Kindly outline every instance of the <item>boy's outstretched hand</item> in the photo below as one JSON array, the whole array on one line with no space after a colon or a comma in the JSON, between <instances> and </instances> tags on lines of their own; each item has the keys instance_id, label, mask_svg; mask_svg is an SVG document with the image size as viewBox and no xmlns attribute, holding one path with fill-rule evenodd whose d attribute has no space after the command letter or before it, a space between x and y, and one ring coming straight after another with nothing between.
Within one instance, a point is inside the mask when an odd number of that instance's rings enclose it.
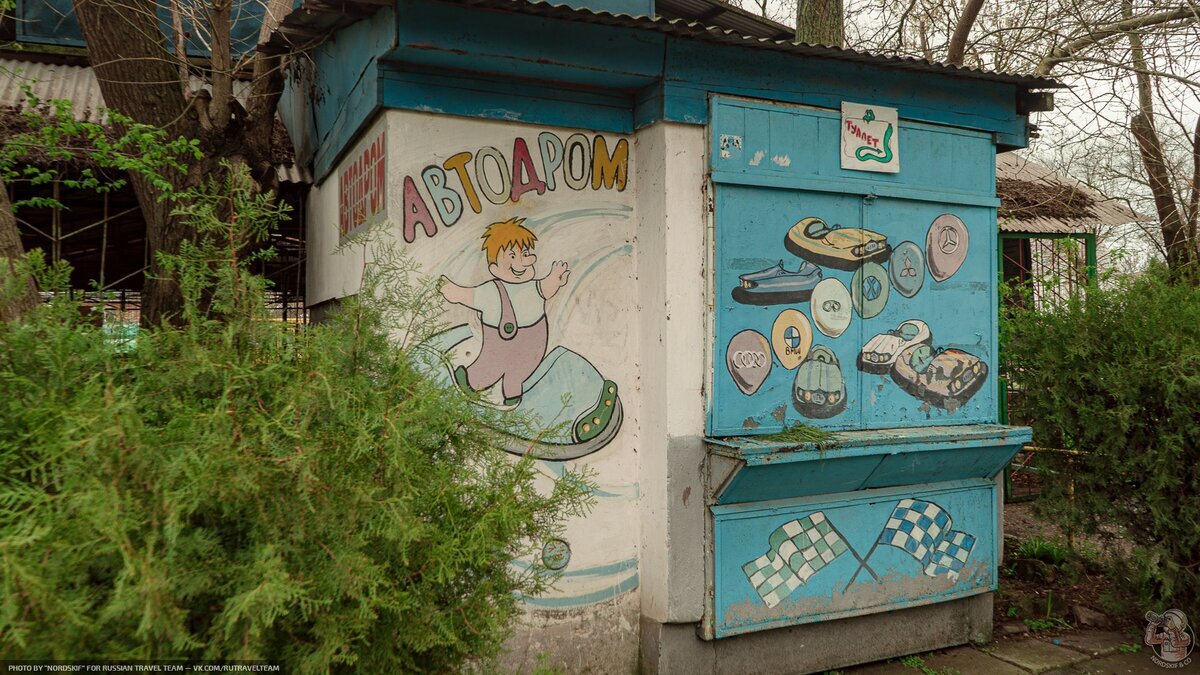
<instances>
[{"instance_id":1,"label":"boy's outstretched hand","mask_svg":"<svg viewBox=\"0 0 1200 675\"><path fill-rule=\"evenodd\" d=\"M570 272L568 265L565 261L558 260L553 262L549 273L540 282L540 289L544 298L549 299L553 297L561 287L567 284Z\"/></svg>"},{"instance_id":2,"label":"boy's outstretched hand","mask_svg":"<svg viewBox=\"0 0 1200 675\"><path fill-rule=\"evenodd\" d=\"M461 287L443 275L439 278L441 294L448 302L463 305L471 307L473 299L473 289Z\"/></svg>"}]
</instances>

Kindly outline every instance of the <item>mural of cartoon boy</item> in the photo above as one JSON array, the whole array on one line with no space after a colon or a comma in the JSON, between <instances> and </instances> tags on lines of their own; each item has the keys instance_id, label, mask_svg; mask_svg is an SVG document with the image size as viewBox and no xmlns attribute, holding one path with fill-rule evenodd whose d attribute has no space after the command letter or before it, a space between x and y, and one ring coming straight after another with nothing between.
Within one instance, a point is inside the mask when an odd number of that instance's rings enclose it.
<instances>
[{"instance_id":1,"label":"mural of cartoon boy","mask_svg":"<svg viewBox=\"0 0 1200 675\"><path fill-rule=\"evenodd\" d=\"M469 366L456 368L454 374L457 385L466 391L484 390L501 381L505 405L519 405L523 392L523 384L546 356L548 334L545 304L567 283L570 272L565 261L554 261L548 274L537 279L534 267L537 259L534 250L537 236L523 224L525 219L513 218L488 225L482 237L482 245L493 279L473 287L460 286L444 277L441 292L446 301L473 309L480 314L482 326L482 344L479 355Z\"/></svg>"}]
</instances>

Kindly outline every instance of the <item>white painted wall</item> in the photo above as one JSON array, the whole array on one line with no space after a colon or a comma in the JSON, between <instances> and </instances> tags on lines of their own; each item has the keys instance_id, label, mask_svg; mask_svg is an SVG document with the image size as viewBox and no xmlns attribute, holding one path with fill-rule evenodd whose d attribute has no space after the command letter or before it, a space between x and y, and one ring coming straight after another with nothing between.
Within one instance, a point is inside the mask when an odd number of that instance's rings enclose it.
<instances>
[{"instance_id":1,"label":"white painted wall","mask_svg":"<svg viewBox=\"0 0 1200 675\"><path fill-rule=\"evenodd\" d=\"M706 128L690 125L658 123L637 132L638 227L637 262L642 361L639 369L644 400L641 448L642 519L642 615L659 622L696 622L702 618L704 597L704 498L700 467L703 456L704 398L708 320L705 289L707 276Z\"/></svg>"},{"instance_id":2,"label":"white painted wall","mask_svg":"<svg viewBox=\"0 0 1200 675\"><path fill-rule=\"evenodd\" d=\"M542 652L573 670L586 666L601 672L635 669L643 569L654 572L653 598L665 598L664 546L649 546L641 531L644 518L657 537L656 511L641 505L647 493L655 508L665 510L657 481L665 472L665 433L702 435L704 340L702 280L704 250L702 129L662 124L628 138L630 159L626 188L570 189L560 174L555 191L524 193L516 203L492 204L481 197L481 214L465 206L463 218L448 228L440 223L432 238L420 226L412 243L403 240L405 178L409 176L430 209L435 209L420 176L425 167L442 164L455 153L493 147L512 163L515 137L524 138L536 168L542 170L537 135L548 130L563 140L578 132L592 139L595 133L404 111L385 111L373 123L337 170L310 194L308 232L308 297L310 306L357 292L363 267L380 245L390 243L419 260L426 275L444 275L466 287L491 279L480 243L484 227L511 217L524 217L537 235L537 276L546 275L553 260L565 260L572 270L567 285L546 304L550 347L565 345L591 362L603 376L618 383L625 417L616 438L599 450L565 465L590 469L598 486L596 507L586 518L570 523L565 536L572 554L558 587L546 597L529 600L524 626L513 640L514 666L532 662ZM375 136L387 132L387 207L376 243L349 246L338 254L338 174ZM467 324L479 335L479 315L470 309L447 303L444 319L448 324ZM456 352L460 362L469 363L480 343L473 337ZM541 461L538 469L548 477L557 476L565 463ZM648 173L641 165L647 144L660 169ZM668 158L665 143L679 143L682 154ZM702 509L703 496L698 489L691 497L691 508ZM656 562L639 571L642 550ZM622 136L604 133L610 152ZM642 388L650 386L655 404L647 405ZM671 328L670 321L689 326L691 335ZM668 203L673 209L669 219L663 215ZM664 250L679 259L664 259ZM646 339L642 330L656 331Z\"/></svg>"}]
</instances>

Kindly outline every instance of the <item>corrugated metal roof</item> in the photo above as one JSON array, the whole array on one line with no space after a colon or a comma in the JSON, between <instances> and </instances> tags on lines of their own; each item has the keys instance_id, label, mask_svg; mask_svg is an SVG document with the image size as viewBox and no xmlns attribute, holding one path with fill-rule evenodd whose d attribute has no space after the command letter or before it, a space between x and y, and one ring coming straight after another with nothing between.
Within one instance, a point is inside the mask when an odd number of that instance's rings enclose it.
<instances>
[{"instance_id":1,"label":"corrugated metal roof","mask_svg":"<svg viewBox=\"0 0 1200 675\"><path fill-rule=\"evenodd\" d=\"M843 48L792 42L792 29L716 0L656 0L657 17L638 17L539 1L515 0L442 0L450 3L508 12L530 14L565 20L654 31L697 40L875 65L901 70L933 73L960 78L1013 84L1033 89L1060 88L1066 86L1050 78L955 66L912 57L876 54ZM328 0L304 0L301 5L282 21L280 29L258 49L278 51L309 46L325 40L333 33L375 12L381 7L394 5L394 0L339 0L335 6Z\"/></svg>"},{"instance_id":2,"label":"corrugated metal roof","mask_svg":"<svg viewBox=\"0 0 1200 675\"><path fill-rule=\"evenodd\" d=\"M103 110L105 106L100 87L91 67L43 63L6 58L0 58L0 108L19 110L26 108L28 99L21 85L28 85L36 97L42 101L61 99L71 100L73 117L77 120L95 123L104 123ZM307 170L294 164L277 164L276 169L280 182L301 183L312 183L312 178ZM235 92L240 98L248 89L248 83L236 82ZM193 78L191 85L197 89L205 85L197 78Z\"/></svg>"},{"instance_id":3,"label":"corrugated metal roof","mask_svg":"<svg viewBox=\"0 0 1200 675\"><path fill-rule=\"evenodd\" d=\"M620 27L651 30L670 35L710 42L867 64L900 70L930 73L960 78L1011 84L1037 89L1066 87L1055 80L1038 76L1006 73L933 62L913 57L882 55L829 46L813 45L757 35L761 29L749 34L684 19L671 19L664 16L650 17L639 17L551 4L547 2L519 0L442 0L450 3L501 11L542 16L559 19Z\"/></svg>"},{"instance_id":4,"label":"corrugated metal roof","mask_svg":"<svg viewBox=\"0 0 1200 675\"><path fill-rule=\"evenodd\" d=\"M997 181L1002 187L1005 181L1014 181L1017 188L1024 184L1032 184L1034 188L1026 192L1034 192L1047 203L1041 205L1024 203L1019 207L1014 204L1015 200L1003 188L998 190L1001 201L1000 231L1004 232L1046 234L1089 233L1099 226L1122 225L1135 222L1154 222L1154 218L1137 213L1119 202L1108 198L1077 181L1013 153L1004 153L997 156ZM1028 202L1028 195L1023 195L1023 202Z\"/></svg>"},{"instance_id":5,"label":"corrugated metal roof","mask_svg":"<svg viewBox=\"0 0 1200 675\"><path fill-rule=\"evenodd\" d=\"M103 101L99 88L91 68L71 65L49 64L3 58L0 62L0 106L16 109L25 108L27 97L21 86L27 84L41 101L64 99L73 101L73 113L76 120L98 123L102 122L101 110Z\"/></svg>"},{"instance_id":6,"label":"corrugated metal roof","mask_svg":"<svg viewBox=\"0 0 1200 675\"><path fill-rule=\"evenodd\" d=\"M792 40L796 34L793 28L752 13L721 0L655 0L655 10L657 15L667 19L680 19L734 31L742 34L779 40Z\"/></svg>"}]
</instances>

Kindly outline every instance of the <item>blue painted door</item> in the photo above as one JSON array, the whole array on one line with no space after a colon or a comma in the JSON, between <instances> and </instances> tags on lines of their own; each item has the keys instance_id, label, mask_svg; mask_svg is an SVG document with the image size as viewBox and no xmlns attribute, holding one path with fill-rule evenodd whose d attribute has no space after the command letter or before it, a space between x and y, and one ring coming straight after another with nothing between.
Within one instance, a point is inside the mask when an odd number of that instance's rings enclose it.
<instances>
[{"instance_id":1,"label":"blue painted door","mask_svg":"<svg viewBox=\"0 0 1200 675\"><path fill-rule=\"evenodd\" d=\"M991 422L995 411L993 376L996 348L994 146L990 136L977 132L902 121L899 127L901 171L895 175L842 170L839 159L840 113L828 110L717 98L713 99L710 157L715 198L713 368L707 432L715 436L769 433L796 422L841 430Z\"/></svg>"},{"instance_id":2,"label":"blue painted door","mask_svg":"<svg viewBox=\"0 0 1200 675\"><path fill-rule=\"evenodd\" d=\"M856 492L845 495L713 507L716 548L714 558L714 629L717 638L784 625L807 623L950 600L994 590L996 583L996 488L993 482L981 480Z\"/></svg>"}]
</instances>

